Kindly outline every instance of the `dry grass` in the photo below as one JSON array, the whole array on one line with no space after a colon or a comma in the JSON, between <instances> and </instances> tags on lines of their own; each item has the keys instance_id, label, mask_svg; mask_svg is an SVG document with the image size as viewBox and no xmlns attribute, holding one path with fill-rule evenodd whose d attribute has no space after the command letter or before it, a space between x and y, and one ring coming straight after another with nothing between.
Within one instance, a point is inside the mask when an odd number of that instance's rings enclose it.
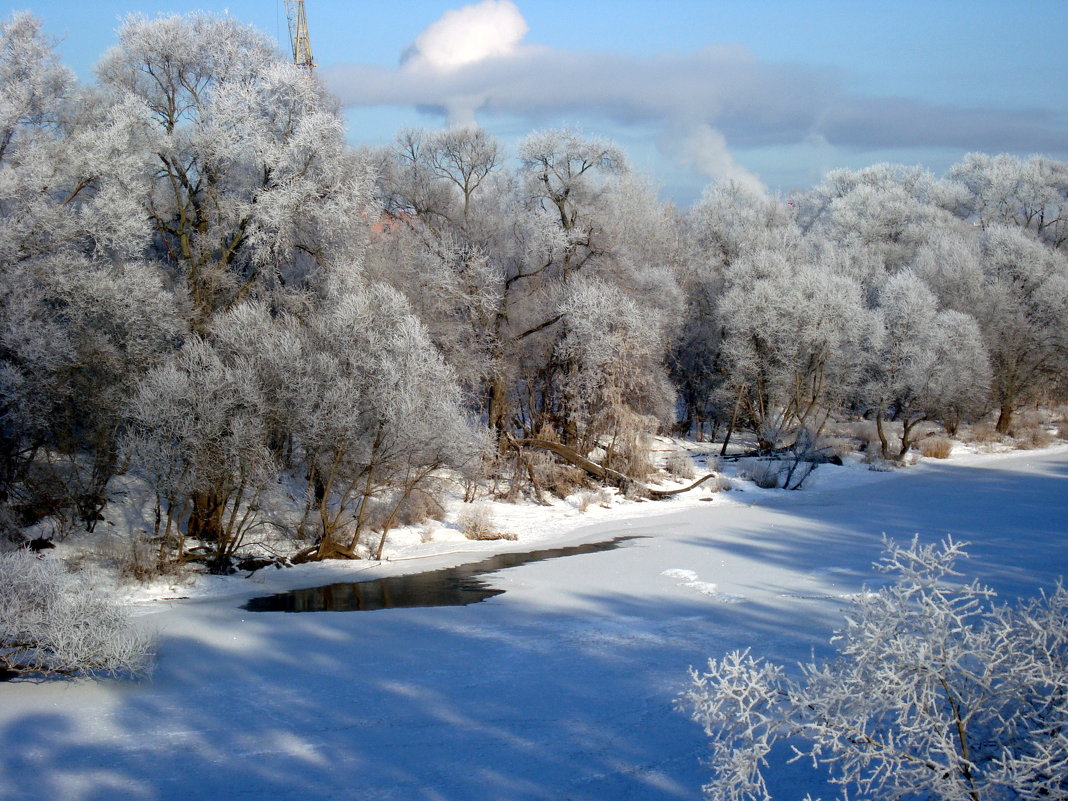
<instances>
[{"instance_id":1,"label":"dry grass","mask_svg":"<svg viewBox=\"0 0 1068 801\"><path fill-rule=\"evenodd\" d=\"M604 466L616 470L637 481L647 481L656 471L651 456L653 437L657 424L654 418L636 414L627 409L616 410L614 432L610 437L603 438L600 444L606 452L603 462Z\"/></svg>"},{"instance_id":2,"label":"dry grass","mask_svg":"<svg viewBox=\"0 0 1068 801\"><path fill-rule=\"evenodd\" d=\"M946 437L927 437L918 443L921 454L926 458L939 459L948 459L952 451L952 443L950 439Z\"/></svg>"},{"instance_id":3,"label":"dry grass","mask_svg":"<svg viewBox=\"0 0 1068 801\"><path fill-rule=\"evenodd\" d=\"M858 443L854 438L850 438L839 436L827 436L820 439L820 446L825 449L828 453L842 459L861 450L863 446L858 447ZM864 439L864 444L868 441Z\"/></svg>"},{"instance_id":4,"label":"dry grass","mask_svg":"<svg viewBox=\"0 0 1068 801\"><path fill-rule=\"evenodd\" d=\"M433 541L435 533L439 527L437 521L431 520L426 520L420 527L419 534L421 543L427 543Z\"/></svg>"},{"instance_id":5,"label":"dry grass","mask_svg":"<svg viewBox=\"0 0 1068 801\"><path fill-rule=\"evenodd\" d=\"M75 570L103 568L113 572L121 584L135 583L146 584L165 577L175 582L191 579L192 571L190 565L181 563L172 558L160 559L160 541L142 536L127 537L116 535L95 538L89 546L77 549L67 562Z\"/></svg>"},{"instance_id":6,"label":"dry grass","mask_svg":"<svg viewBox=\"0 0 1068 801\"><path fill-rule=\"evenodd\" d=\"M1051 422L1052 416L1049 410L1029 408L1018 411L1014 416L1012 428L1022 430L1047 427Z\"/></svg>"}]
</instances>

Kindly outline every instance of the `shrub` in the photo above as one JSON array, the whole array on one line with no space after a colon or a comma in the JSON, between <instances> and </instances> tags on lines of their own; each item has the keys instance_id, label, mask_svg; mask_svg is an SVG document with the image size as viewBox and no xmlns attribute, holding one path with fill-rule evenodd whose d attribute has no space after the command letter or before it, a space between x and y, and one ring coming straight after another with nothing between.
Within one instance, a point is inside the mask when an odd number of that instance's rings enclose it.
<instances>
[{"instance_id":1,"label":"shrub","mask_svg":"<svg viewBox=\"0 0 1068 801\"><path fill-rule=\"evenodd\" d=\"M748 459L742 461L739 471L739 477L751 480L759 487L768 489L779 487L781 465L777 461L758 459Z\"/></svg>"},{"instance_id":2,"label":"shrub","mask_svg":"<svg viewBox=\"0 0 1068 801\"><path fill-rule=\"evenodd\" d=\"M654 418L620 410L615 433L603 444L606 452L603 461L604 466L615 470L639 482L648 480L656 471L651 458L652 435L656 428L656 422Z\"/></svg>"},{"instance_id":3,"label":"shrub","mask_svg":"<svg viewBox=\"0 0 1068 801\"><path fill-rule=\"evenodd\" d=\"M605 488L601 488L595 491L586 491L582 492L577 495L576 504L578 511L583 513L587 511L590 505L595 503L603 507L608 508L611 502L612 494Z\"/></svg>"},{"instance_id":4,"label":"shrub","mask_svg":"<svg viewBox=\"0 0 1068 801\"><path fill-rule=\"evenodd\" d=\"M131 624L124 610L109 596L91 573L71 574L57 560L40 558L22 549L0 555L0 667L16 673L61 674L142 674L148 667L151 646L147 636Z\"/></svg>"},{"instance_id":5,"label":"shrub","mask_svg":"<svg viewBox=\"0 0 1068 801\"><path fill-rule=\"evenodd\" d=\"M825 438L824 443L824 447L829 456L836 457L843 460L857 451L857 445L854 439L844 437L835 436Z\"/></svg>"},{"instance_id":6,"label":"shrub","mask_svg":"<svg viewBox=\"0 0 1068 801\"><path fill-rule=\"evenodd\" d=\"M785 668L739 651L709 662L707 673L691 672L692 685L679 699L710 738L713 781L704 788L709 801L770 800L763 774L776 744L789 738L794 755L826 768L845 797L990 801L997 799L1068 798L1068 726L1068 594L1062 586L1016 608L993 604L993 591L976 583L955 583L954 561L964 554L961 544L948 539L939 546L921 546L915 539L907 549L887 541L880 569L898 574L894 585L860 595L835 638L839 657L831 662L802 664L800 680L789 678Z\"/></svg>"},{"instance_id":7,"label":"shrub","mask_svg":"<svg viewBox=\"0 0 1068 801\"><path fill-rule=\"evenodd\" d=\"M577 467L557 463L549 455L545 455L533 464L534 473L541 488L560 498L564 498L589 485L589 480L585 472Z\"/></svg>"},{"instance_id":8,"label":"shrub","mask_svg":"<svg viewBox=\"0 0 1068 801\"><path fill-rule=\"evenodd\" d=\"M692 459L686 451L681 449L675 449L668 456L665 464L665 468L670 475L677 481L694 479L696 475L694 464Z\"/></svg>"},{"instance_id":9,"label":"shrub","mask_svg":"<svg viewBox=\"0 0 1068 801\"><path fill-rule=\"evenodd\" d=\"M946 459L950 456L952 449L952 443L950 439L946 437L929 437L922 440L919 444L920 451L924 457L936 459Z\"/></svg>"},{"instance_id":10,"label":"shrub","mask_svg":"<svg viewBox=\"0 0 1068 801\"><path fill-rule=\"evenodd\" d=\"M467 539L474 540L513 540L517 539L516 535L497 531L491 508L484 504L467 505L462 509L457 518L457 526Z\"/></svg>"},{"instance_id":11,"label":"shrub","mask_svg":"<svg viewBox=\"0 0 1068 801\"><path fill-rule=\"evenodd\" d=\"M416 487L401 499L396 514L395 524L401 526L418 525L442 516L444 510L441 501L427 488Z\"/></svg>"},{"instance_id":12,"label":"shrub","mask_svg":"<svg viewBox=\"0 0 1068 801\"><path fill-rule=\"evenodd\" d=\"M968 442L978 445L994 445L1002 442L1003 438L1001 434L997 432L993 424L987 422L975 424L974 426L962 427L960 434L961 438Z\"/></svg>"},{"instance_id":13,"label":"shrub","mask_svg":"<svg viewBox=\"0 0 1068 801\"><path fill-rule=\"evenodd\" d=\"M1055 437L1045 428L1041 426L1037 426L1024 429L1017 429L1012 432L1015 448L1019 450L1029 450L1047 447L1051 445L1055 441Z\"/></svg>"},{"instance_id":14,"label":"shrub","mask_svg":"<svg viewBox=\"0 0 1068 801\"><path fill-rule=\"evenodd\" d=\"M182 579L191 573L191 564L161 557L161 540L150 536L143 531L126 536L113 533L97 536L65 559L67 567L71 571L91 573L99 568L117 577L121 583L133 583L148 584L165 576L170 580Z\"/></svg>"},{"instance_id":15,"label":"shrub","mask_svg":"<svg viewBox=\"0 0 1068 801\"><path fill-rule=\"evenodd\" d=\"M420 540L421 543L428 543L433 541L435 532L438 527L437 521L427 520L421 524L419 532Z\"/></svg>"}]
</instances>

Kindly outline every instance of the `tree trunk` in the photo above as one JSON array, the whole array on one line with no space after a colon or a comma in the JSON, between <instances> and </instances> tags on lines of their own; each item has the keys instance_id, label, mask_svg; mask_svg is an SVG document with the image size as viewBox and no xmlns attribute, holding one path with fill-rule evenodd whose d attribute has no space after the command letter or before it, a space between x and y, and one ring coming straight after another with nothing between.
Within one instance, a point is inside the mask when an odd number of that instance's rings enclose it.
<instances>
[{"instance_id":1,"label":"tree trunk","mask_svg":"<svg viewBox=\"0 0 1068 801\"><path fill-rule=\"evenodd\" d=\"M731 418L720 453L721 457L726 455L730 439L735 427L745 385L744 384L739 387L739 390L733 410Z\"/></svg>"},{"instance_id":2,"label":"tree trunk","mask_svg":"<svg viewBox=\"0 0 1068 801\"><path fill-rule=\"evenodd\" d=\"M883 426L883 409L880 405L876 412L875 419L877 432L881 446L881 456L885 459L889 459L889 444Z\"/></svg>"},{"instance_id":3,"label":"tree trunk","mask_svg":"<svg viewBox=\"0 0 1068 801\"><path fill-rule=\"evenodd\" d=\"M1006 400L1001 404L999 417L995 427L998 434L1008 434L1012 425L1014 410L1012 402Z\"/></svg>"}]
</instances>

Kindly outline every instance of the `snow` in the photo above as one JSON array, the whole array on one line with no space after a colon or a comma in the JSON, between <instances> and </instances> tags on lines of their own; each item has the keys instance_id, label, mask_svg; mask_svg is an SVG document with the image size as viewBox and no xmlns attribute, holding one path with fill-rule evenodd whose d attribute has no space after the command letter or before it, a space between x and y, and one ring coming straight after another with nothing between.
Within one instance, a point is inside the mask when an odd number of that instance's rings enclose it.
<instances>
[{"instance_id":1,"label":"snow","mask_svg":"<svg viewBox=\"0 0 1068 801\"><path fill-rule=\"evenodd\" d=\"M887 473L823 465L803 491L762 490L739 480L732 492L695 491L665 502L593 504L583 514L574 500L549 507L493 505L499 529L518 534L518 542L467 542L453 529L441 528L425 543L414 530L393 537L384 563L318 564L256 573L251 579L202 579L192 586L159 587L131 598L143 624L159 633L158 668L145 682L20 680L0 685L0 797L13 801L133 799L402 799L416 801L700 799L704 735L672 703L687 682L687 668L738 647L786 663L829 653L828 639L850 597L885 580L872 569L883 533L896 539L954 537L972 542L964 568L1012 600L1052 586L1068 565L1068 445L1038 451L957 456ZM505 593L471 606L311 614L251 613L238 608L245 598L300 586L421 571L479 559L487 553L601 541L622 535L636 536L615 550L530 564L489 577ZM771 777L780 797L831 796L799 764Z\"/></svg>"}]
</instances>

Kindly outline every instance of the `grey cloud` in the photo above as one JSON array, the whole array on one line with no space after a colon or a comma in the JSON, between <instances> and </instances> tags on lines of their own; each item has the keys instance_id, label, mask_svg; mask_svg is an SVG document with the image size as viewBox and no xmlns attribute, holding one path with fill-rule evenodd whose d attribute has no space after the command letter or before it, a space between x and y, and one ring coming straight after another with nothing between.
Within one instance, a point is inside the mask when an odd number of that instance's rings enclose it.
<instances>
[{"instance_id":1,"label":"grey cloud","mask_svg":"<svg viewBox=\"0 0 1068 801\"><path fill-rule=\"evenodd\" d=\"M580 51L567 51L521 46L508 56L486 59L448 71L403 67L393 70L361 65L340 66L324 71L324 79L346 106L413 105L438 109L456 119L479 113L516 115L539 121L559 116L596 114L616 123L653 124L663 128L684 129L707 125L721 131L734 148L794 143L821 136L834 145L877 148L940 146L997 151L1064 153L1068 148L1068 131L1062 119L1043 111L1021 113L992 108L951 108L900 98L861 97L844 92L841 75L809 66L764 62L742 45L720 45L689 53L666 53L651 57Z\"/></svg>"}]
</instances>

